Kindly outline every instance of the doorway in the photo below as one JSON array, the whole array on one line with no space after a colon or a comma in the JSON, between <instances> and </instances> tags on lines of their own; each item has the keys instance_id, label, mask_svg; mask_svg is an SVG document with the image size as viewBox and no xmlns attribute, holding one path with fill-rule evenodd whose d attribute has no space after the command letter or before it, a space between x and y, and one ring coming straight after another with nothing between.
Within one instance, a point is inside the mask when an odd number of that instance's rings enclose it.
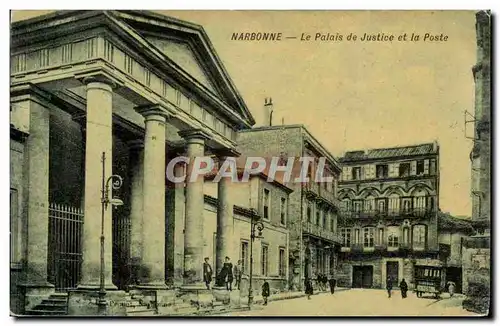
<instances>
[{"instance_id":1,"label":"doorway","mask_svg":"<svg viewBox=\"0 0 500 326\"><path fill-rule=\"evenodd\" d=\"M373 284L373 266L353 266L353 276L352 287L355 288L371 288Z\"/></svg>"},{"instance_id":2,"label":"doorway","mask_svg":"<svg viewBox=\"0 0 500 326\"><path fill-rule=\"evenodd\" d=\"M386 264L386 272L387 278L390 277L392 281L393 287L398 287L399 283L399 262L389 261Z\"/></svg>"},{"instance_id":3,"label":"doorway","mask_svg":"<svg viewBox=\"0 0 500 326\"><path fill-rule=\"evenodd\" d=\"M458 293L462 293L462 268L456 267L448 267L446 270L446 284L449 282L454 282L456 287L455 288L455 292Z\"/></svg>"}]
</instances>

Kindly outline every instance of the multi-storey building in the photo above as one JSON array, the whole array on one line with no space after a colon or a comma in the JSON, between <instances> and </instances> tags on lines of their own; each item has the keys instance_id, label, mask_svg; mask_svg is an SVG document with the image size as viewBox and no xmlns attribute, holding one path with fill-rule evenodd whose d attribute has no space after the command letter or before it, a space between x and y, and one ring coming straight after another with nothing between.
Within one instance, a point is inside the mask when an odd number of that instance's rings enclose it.
<instances>
[{"instance_id":1,"label":"multi-storey building","mask_svg":"<svg viewBox=\"0 0 500 326\"><path fill-rule=\"evenodd\" d=\"M339 199L342 203L342 212L339 225L342 242L342 259L340 263L339 282L341 286L385 288L387 276L391 278L396 286L404 277L411 288L413 286L415 266L431 264L439 264L437 224L437 213L439 193L439 148L437 143L428 143L411 146L355 151L346 152L340 160L342 167L342 178L339 184Z\"/></svg>"},{"instance_id":2,"label":"multi-storey building","mask_svg":"<svg viewBox=\"0 0 500 326\"><path fill-rule=\"evenodd\" d=\"M310 157L312 162L308 167L308 182L294 182L293 178L298 177L298 173L294 173L290 182L283 182L294 191L289 195L289 215L287 225L289 232L289 284L291 289L302 289L304 278L316 278L319 273L332 277L335 273L340 242L337 233L337 216L339 205L337 198L337 182L341 171L337 161L333 157L311 134L303 125L285 125L273 126L267 121L262 126L238 132L238 149L242 154L242 158L251 157L265 157L268 167L273 158L280 158L281 165L286 165L289 159L293 158L295 163L294 172L301 170L299 159L303 157ZM322 167L318 164L321 157L325 158L325 165L323 169L323 176L334 178L332 182L316 182L315 175Z\"/></svg>"}]
</instances>

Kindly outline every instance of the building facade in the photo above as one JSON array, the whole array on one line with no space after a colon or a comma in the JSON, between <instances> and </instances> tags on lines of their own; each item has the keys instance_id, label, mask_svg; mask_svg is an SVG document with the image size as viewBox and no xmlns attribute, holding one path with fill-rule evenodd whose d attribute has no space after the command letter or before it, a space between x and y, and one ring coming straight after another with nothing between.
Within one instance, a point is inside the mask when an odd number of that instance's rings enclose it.
<instances>
[{"instance_id":1,"label":"building facade","mask_svg":"<svg viewBox=\"0 0 500 326\"><path fill-rule=\"evenodd\" d=\"M166 164L181 152L191 158L187 171L191 170L194 156L214 155L222 158L237 156L236 137L238 129L250 128L254 123L252 116L224 68L202 26L143 11L64 11L13 23L11 50L11 265L11 310L18 314L32 309L51 293L73 291L81 296L79 303L96 301L89 293L97 293L103 272L107 295L122 295L124 290L168 291L167 280L171 280L188 292L203 289L202 263L206 251L204 231L206 199L203 179L182 185L185 199L164 179ZM233 210L227 180L223 177L218 187L217 225L233 224ZM231 229L223 226L218 233L214 262L231 254ZM104 270L101 269L100 240L102 226L104 237ZM171 239L168 231L174 224L184 236ZM106 179L110 181L108 197L102 197ZM172 270L183 277L177 279L170 274ZM179 222L175 214L182 214L186 217ZM167 263L179 258L184 264ZM179 255L174 248L183 248Z\"/></svg>"},{"instance_id":2,"label":"building facade","mask_svg":"<svg viewBox=\"0 0 500 326\"><path fill-rule=\"evenodd\" d=\"M343 169L342 178L339 184L339 199L343 206L339 225L342 242L342 256L338 281L340 286L371 288L385 288L387 278L391 277L395 286L404 278L410 287L414 286L414 269L431 262L440 264L439 255L437 220L437 210L439 203L439 148L436 142L410 146L347 152L340 160Z\"/></svg>"},{"instance_id":3,"label":"building facade","mask_svg":"<svg viewBox=\"0 0 500 326\"><path fill-rule=\"evenodd\" d=\"M298 290L303 288L303 282L305 278L316 279L319 273L331 277L336 275L337 257L340 243L337 233L337 218L339 203L336 196L338 179L341 171L337 161L333 157L302 125L290 125L272 126L268 125L238 132L238 150L243 154L242 158L264 156L268 164L279 157L281 168L285 168L293 160L293 170L291 182L284 183L293 190L289 198L289 213L287 225L289 233L289 251L288 262L289 268L288 283L290 289ZM301 166L299 158L310 157L312 163L308 165L308 182L293 182L294 178L298 177ZM315 175L320 170L324 171L322 176L328 176L333 178L331 182L315 182ZM322 156L326 163L324 167L319 167L319 160Z\"/></svg>"}]
</instances>

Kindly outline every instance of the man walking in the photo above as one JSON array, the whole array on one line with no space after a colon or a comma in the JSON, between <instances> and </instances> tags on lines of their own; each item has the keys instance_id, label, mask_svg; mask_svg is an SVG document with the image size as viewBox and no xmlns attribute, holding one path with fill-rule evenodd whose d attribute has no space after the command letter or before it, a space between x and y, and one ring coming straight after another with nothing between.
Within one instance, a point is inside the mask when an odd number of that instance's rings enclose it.
<instances>
[{"instance_id":1,"label":"man walking","mask_svg":"<svg viewBox=\"0 0 500 326\"><path fill-rule=\"evenodd\" d=\"M333 276L329 279L329 283L331 294L334 294L336 284L336 280Z\"/></svg>"},{"instance_id":2,"label":"man walking","mask_svg":"<svg viewBox=\"0 0 500 326\"><path fill-rule=\"evenodd\" d=\"M391 277L389 277L387 278L386 287L388 295L388 298L391 298L391 293L393 285L392 286L392 281Z\"/></svg>"},{"instance_id":3,"label":"man walking","mask_svg":"<svg viewBox=\"0 0 500 326\"><path fill-rule=\"evenodd\" d=\"M203 279L206 285L207 289L210 289L210 284L212 280L212 268L208 261L209 261L209 257L205 257L204 259L203 270Z\"/></svg>"},{"instance_id":4,"label":"man walking","mask_svg":"<svg viewBox=\"0 0 500 326\"><path fill-rule=\"evenodd\" d=\"M402 281L401 281L399 286L401 291L402 298L406 298L407 296L408 286L404 278L403 277Z\"/></svg>"},{"instance_id":5,"label":"man walking","mask_svg":"<svg viewBox=\"0 0 500 326\"><path fill-rule=\"evenodd\" d=\"M237 265L235 265L233 271L235 282L235 287L239 290L240 290L240 286L242 273L242 265L241 267L242 262L243 261L239 260L237 261Z\"/></svg>"}]
</instances>

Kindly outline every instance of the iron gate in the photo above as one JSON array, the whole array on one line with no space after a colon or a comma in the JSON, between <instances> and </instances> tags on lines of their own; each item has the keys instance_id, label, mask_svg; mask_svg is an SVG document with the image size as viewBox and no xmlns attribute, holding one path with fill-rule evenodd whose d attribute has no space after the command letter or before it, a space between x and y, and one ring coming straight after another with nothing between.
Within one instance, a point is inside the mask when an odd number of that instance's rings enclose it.
<instances>
[{"instance_id":1,"label":"iron gate","mask_svg":"<svg viewBox=\"0 0 500 326\"><path fill-rule=\"evenodd\" d=\"M70 289L76 288L80 278L82 258L82 244L81 244L83 228L83 213L81 209L64 205L56 204L51 203L49 207L49 241L48 264L48 281L55 285L56 291L61 292Z\"/></svg>"}]
</instances>

